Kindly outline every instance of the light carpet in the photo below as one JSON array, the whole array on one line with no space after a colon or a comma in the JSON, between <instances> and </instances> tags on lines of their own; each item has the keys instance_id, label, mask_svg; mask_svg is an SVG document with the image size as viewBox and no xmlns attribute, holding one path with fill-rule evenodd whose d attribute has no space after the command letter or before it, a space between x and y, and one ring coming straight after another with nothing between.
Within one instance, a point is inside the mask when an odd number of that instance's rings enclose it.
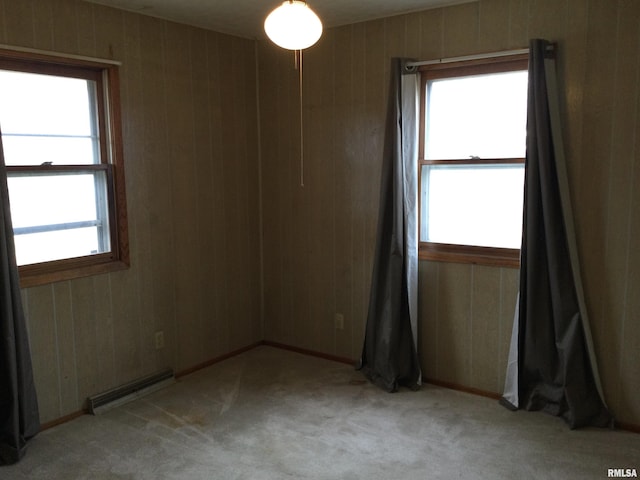
<instances>
[{"instance_id":1,"label":"light carpet","mask_svg":"<svg viewBox=\"0 0 640 480\"><path fill-rule=\"evenodd\" d=\"M428 385L417 392L405 390L390 395L364 381L362 375L347 365L270 347L262 346L180 379L176 384L98 416L85 416L41 433L31 443L26 457L17 465L0 468L0 479L93 479L276 480L287 479L403 480L418 479L606 479L610 468L640 468L640 435L629 432L598 429L570 430L562 420L542 413L508 411L494 400Z\"/></svg>"}]
</instances>

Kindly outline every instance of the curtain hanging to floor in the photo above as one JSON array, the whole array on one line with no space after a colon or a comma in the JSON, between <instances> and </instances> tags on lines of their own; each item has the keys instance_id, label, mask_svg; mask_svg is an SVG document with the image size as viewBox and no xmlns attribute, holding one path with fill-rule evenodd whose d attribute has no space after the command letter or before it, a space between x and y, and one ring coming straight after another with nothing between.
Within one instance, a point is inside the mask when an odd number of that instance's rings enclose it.
<instances>
[{"instance_id":1,"label":"curtain hanging to floor","mask_svg":"<svg viewBox=\"0 0 640 480\"><path fill-rule=\"evenodd\" d=\"M544 40L532 40L530 44L527 135L527 150L525 168L525 186L519 293L514 321L505 388L502 404L512 409L541 410L564 418L571 428L586 426L611 426L613 421L604 402L587 314L579 266L562 139L556 81L555 58L552 45Z\"/></svg>"},{"instance_id":2,"label":"curtain hanging to floor","mask_svg":"<svg viewBox=\"0 0 640 480\"><path fill-rule=\"evenodd\" d=\"M14 464L25 455L27 440L35 435L40 429L38 406L33 378L29 345L21 299L9 203L6 168L1 141L0 144L0 312L0 464Z\"/></svg>"},{"instance_id":3,"label":"curtain hanging to floor","mask_svg":"<svg viewBox=\"0 0 640 480\"><path fill-rule=\"evenodd\" d=\"M375 256L364 344L359 366L370 381L387 391L392 392L403 386L415 389L421 384L421 372L417 354L417 299L418 255L417 242L417 131L419 80L416 72L405 69L406 60L395 58L391 62L390 88L382 164L380 202Z\"/></svg>"}]
</instances>

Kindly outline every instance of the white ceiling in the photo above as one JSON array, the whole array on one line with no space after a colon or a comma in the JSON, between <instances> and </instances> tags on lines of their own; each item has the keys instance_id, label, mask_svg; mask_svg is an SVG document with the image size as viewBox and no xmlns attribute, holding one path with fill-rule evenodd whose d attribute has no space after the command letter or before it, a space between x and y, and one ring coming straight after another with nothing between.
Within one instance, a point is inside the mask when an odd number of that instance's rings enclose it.
<instances>
[{"instance_id":1,"label":"white ceiling","mask_svg":"<svg viewBox=\"0 0 640 480\"><path fill-rule=\"evenodd\" d=\"M89 2L111 6L117 8L230 34L248 38L264 38L263 25L264 19L270 11L281 4L283 0L84 0ZM326 28L349 24L448 5L472 2L478 0L308 0L307 4L318 14Z\"/></svg>"}]
</instances>

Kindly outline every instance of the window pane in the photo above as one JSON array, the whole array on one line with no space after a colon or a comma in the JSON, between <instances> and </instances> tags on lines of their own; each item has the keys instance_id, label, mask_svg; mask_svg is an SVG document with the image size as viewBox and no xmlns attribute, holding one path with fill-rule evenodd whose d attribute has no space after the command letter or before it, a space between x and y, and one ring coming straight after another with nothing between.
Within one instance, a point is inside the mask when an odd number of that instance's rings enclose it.
<instances>
[{"instance_id":1,"label":"window pane","mask_svg":"<svg viewBox=\"0 0 640 480\"><path fill-rule=\"evenodd\" d=\"M94 163L94 141L89 138L67 137L48 137L12 136L3 134L2 138L5 157L7 165L40 165L46 162L51 162L55 165L68 164L82 165Z\"/></svg>"},{"instance_id":2,"label":"window pane","mask_svg":"<svg viewBox=\"0 0 640 480\"><path fill-rule=\"evenodd\" d=\"M425 134L425 158L430 159L468 159L476 156L482 158L523 158L525 154L526 128L527 71L513 72L428 81L427 104L427 124Z\"/></svg>"},{"instance_id":3,"label":"window pane","mask_svg":"<svg viewBox=\"0 0 640 480\"><path fill-rule=\"evenodd\" d=\"M100 253L98 238L99 238L98 227L83 228L36 233L15 236L16 256L18 265L25 265L76 257Z\"/></svg>"},{"instance_id":4,"label":"window pane","mask_svg":"<svg viewBox=\"0 0 640 480\"><path fill-rule=\"evenodd\" d=\"M19 265L41 261L80 256L109 251L109 245L106 185L106 176L104 171L86 173L57 173L49 175L9 175L8 182L17 256Z\"/></svg>"},{"instance_id":5,"label":"window pane","mask_svg":"<svg viewBox=\"0 0 640 480\"><path fill-rule=\"evenodd\" d=\"M422 170L422 197L421 241L442 243L519 249L521 242L524 177L524 165L477 166L425 166Z\"/></svg>"},{"instance_id":6,"label":"window pane","mask_svg":"<svg viewBox=\"0 0 640 480\"><path fill-rule=\"evenodd\" d=\"M0 71L0 117L3 133L44 134L53 135L91 135L91 107L89 99L87 80L65 77L9 71Z\"/></svg>"},{"instance_id":7,"label":"window pane","mask_svg":"<svg viewBox=\"0 0 640 480\"><path fill-rule=\"evenodd\" d=\"M0 70L0 120L5 148L5 160L8 165L38 165L44 162L80 164L99 163L95 113L95 82L89 80L48 75Z\"/></svg>"}]
</instances>

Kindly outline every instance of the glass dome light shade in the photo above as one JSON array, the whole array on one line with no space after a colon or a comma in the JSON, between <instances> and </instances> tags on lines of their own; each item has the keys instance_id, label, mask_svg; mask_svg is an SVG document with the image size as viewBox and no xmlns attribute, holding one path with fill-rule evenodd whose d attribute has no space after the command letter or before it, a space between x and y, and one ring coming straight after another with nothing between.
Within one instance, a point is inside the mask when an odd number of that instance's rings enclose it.
<instances>
[{"instance_id":1,"label":"glass dome light shade","mask_svg":"<svg viewBox=\"0 0 640 480\"><path fill-rule=\"evenodd\" d=\"M308 7L304 1L292 0L294 1L286 1L280 6L273 10L266 18L264 24L264 28L267 35L275 44L283 48L291 50L301 50L309 47L316 43L322 34L323 28L322 23L317 15Z\"/></svg>"}]
</instances>

